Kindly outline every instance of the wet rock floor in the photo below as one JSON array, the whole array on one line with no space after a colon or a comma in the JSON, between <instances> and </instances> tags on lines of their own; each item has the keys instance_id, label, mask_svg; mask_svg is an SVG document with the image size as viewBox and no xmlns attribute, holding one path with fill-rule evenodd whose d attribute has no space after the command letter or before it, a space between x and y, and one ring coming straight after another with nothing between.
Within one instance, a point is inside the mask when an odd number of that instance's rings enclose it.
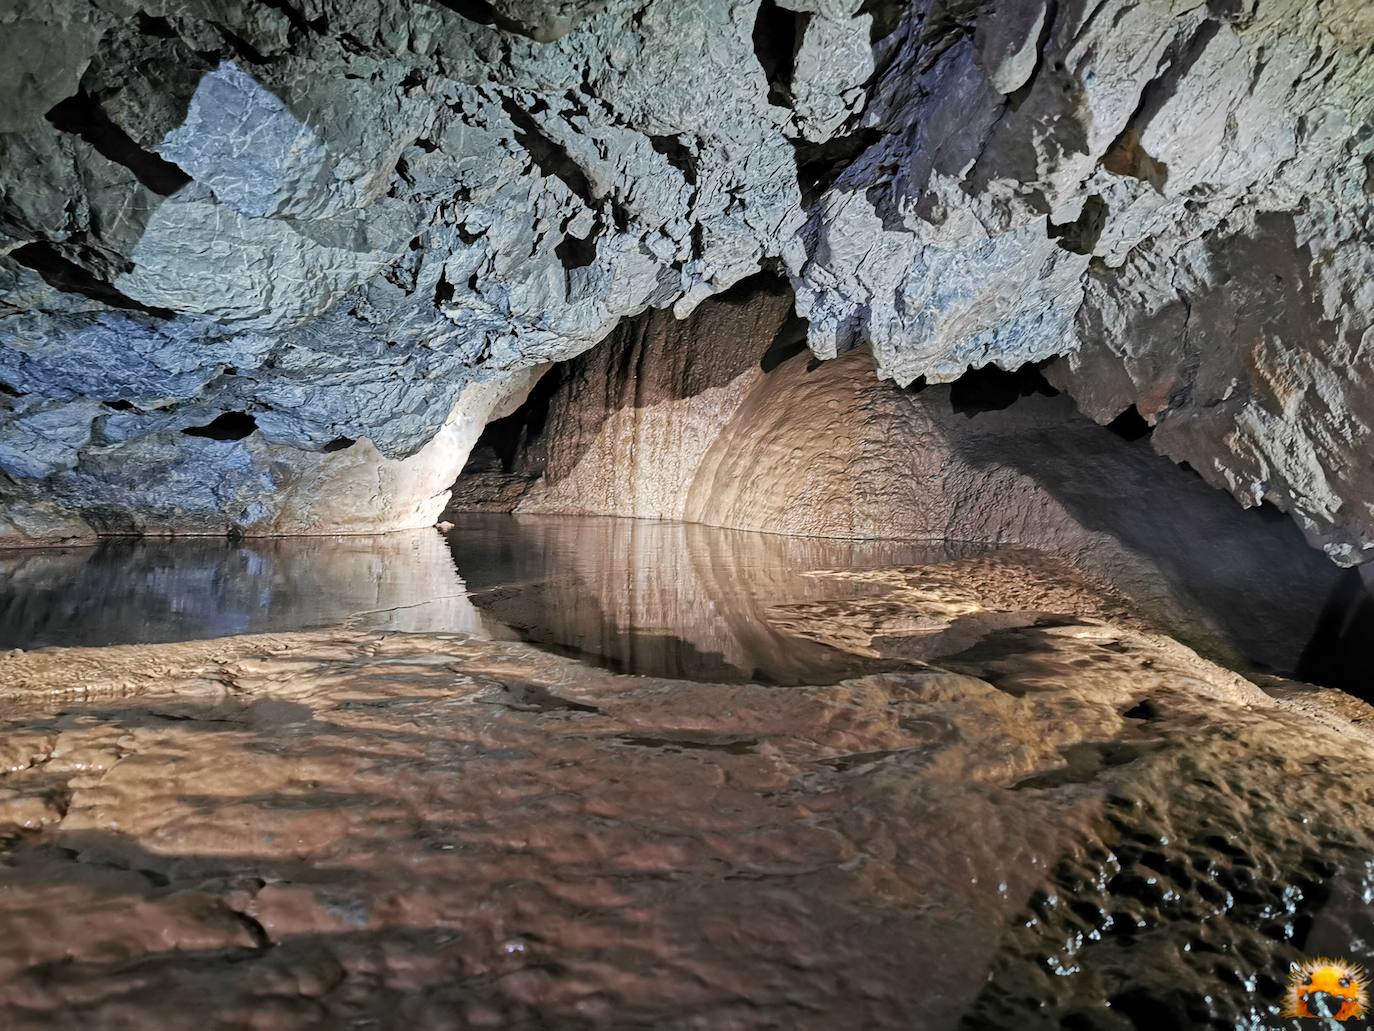
<instances>
[{"instance_id":1,"label":"wet rock floor","mask_svg":"<svg viewBox=\"0 0 1374 1031\"><path fill-rule=\"evenodd\" d=\"M453 634L334 629L165 644L5 653L0 675L0 1025L9 1028L1025 1028L1297 1028L1277 1013L1289 962L1320 951L1374 960L1374 752L1359 704L1339 710L1293 684L1271 694L1145 628L1118 624L1115 606L1055 564L1009 556L831 574L864 579L868 591L771 606L765 617L795 640L850 656L855 675L831 684L767 685L624 676L520 643Z\"/></svg>"}]
</instances>

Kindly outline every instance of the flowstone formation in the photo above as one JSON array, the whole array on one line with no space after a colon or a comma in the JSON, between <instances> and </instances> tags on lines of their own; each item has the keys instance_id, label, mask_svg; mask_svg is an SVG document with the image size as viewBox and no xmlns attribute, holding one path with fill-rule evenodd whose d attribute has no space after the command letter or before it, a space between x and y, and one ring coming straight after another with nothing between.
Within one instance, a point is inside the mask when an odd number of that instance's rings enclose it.
<instances>
[{"instance_id":1,"label":"flowstone formation","mask_svg":"<svg viewBox=\"0 0 1374 1031\"><path fill-rule=\"evenodd\" d=\"M1084 417L1028 368L1021 377L983 376L903 389L875 377L873 356L858 348L830 361L814 361L804 348L804 324L790 315L790 291L765 277L706 301L683 323L657 311L627 322L599 347L550 370L513 415L489 425L455 487L448 519L473 510L670 520L815 538L969 543L1030 548L1059 555L1128 598L1140 613L1215 659L1292 673L1327 599L1335 594L1342 573L1305 544L1297 528L1272 510L1245 512L1185 469Z\"/></svg>"},{"instance_id":2,"label":"flowstone formation","mask_svg":"<svg viewBox=\"0 0 1374 1031\"><path fill-rule=\"evenodd\" d=\"M856 0L613 0L549 4L468 0L21 1L0 14L0 72L8 102L0 119L0 485L3 542L22 543L116 531L281 533L413 526L434 518L477 430L523 390L520 372L577 354L647 307L687 313L766 264L789 275L816 354L830 358L863 342L897 383L952 379L968 367L1061 357L1051 374L1094 419L1109 421L1133 405L1155 426L1154 445L1251 505L1271 500L1342 564L1374 545L1371 370L1374 12L1360 0L1220 0L1183 8L1161 2L861 3Z\"/></svg>"}]
</instances>

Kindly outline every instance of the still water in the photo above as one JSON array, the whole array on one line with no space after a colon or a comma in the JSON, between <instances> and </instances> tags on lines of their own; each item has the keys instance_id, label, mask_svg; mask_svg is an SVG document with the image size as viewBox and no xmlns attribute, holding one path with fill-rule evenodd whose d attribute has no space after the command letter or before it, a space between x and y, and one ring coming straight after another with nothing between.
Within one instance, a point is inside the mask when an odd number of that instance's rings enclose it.
<instances>
[{"instance_id":1,"label":"still water","mask_svg":"<svg viewBox=\"0 0 1374 1031\"><path fill-rule=\"evenodd\" d=\"M464 632L490 639L520 640L618 672L727 682L818 683L856 672L856 658L790 635L772 623L767 609L778 604L848 597L873 591L861 584L809 577L813 571L927 564L976 553L972 547L804 539L691 525L618 519L471 515L461 519L446 538L430 530L380 536L294 538L234 541L216 538L110 539L94 547L0 552L0 649L154 643L345 625L361 629Z\"/></svg>"},{"instance_id":2,"label":"still water","mask_svg":"<svg viewBox=\"0 0 1374 1031\"><path fill-rule=\"evenodd\" d=\"M1329 953L1374 964L1374 743L1367 731L1287 707L1166 639L1082 615L1083 586L1007 552L986 555L896 544L856 545L627 520L488 517L465 518L451 533L276 541L113 541L96 548L10 553L0 558L0 644L34 650L0 654L0 1027L154 1027L168 1031L306 1028L723 1028L1113 1031L1301 1029L1280 1015L1290 963ZM319 633L162 647L154 643L315 627ZM40 645L137 643L141 648L63 652Z\"/></svg>"}]
</instances>

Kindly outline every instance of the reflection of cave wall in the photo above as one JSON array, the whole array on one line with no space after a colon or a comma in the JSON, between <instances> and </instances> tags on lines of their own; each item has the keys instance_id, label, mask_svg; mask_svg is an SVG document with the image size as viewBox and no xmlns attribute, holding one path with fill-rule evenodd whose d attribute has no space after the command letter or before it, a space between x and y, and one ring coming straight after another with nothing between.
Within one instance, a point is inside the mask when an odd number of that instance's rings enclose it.
<instances>
[{"instance_id":1,"label":"reflection of cave wall","mask_svg":"<svg viewBox=\"0 0 1374 1031\"><path fill-rule=\"evenodd\" d=\"M1138 423L1122 420L1110 431L1082 417L1029 368L1017 376L986 370L949 385L898 387L875 379L871 357L859 349L830 362L814 362L800 345L806 328L791 314L788 294L766 281L758 281L705 304L685 323L657 313L628 324L597 350L555 368L524 409L488 432L456 494L458 507L680 519L720 526L825 537L968 541L1024 545L1064 553L1084 569L1114 583L1184 639L1233 649L1276 668L1291 669L1337 574L1288 521L1267 510L1245 512L1193 474L1151 451Z\"/></svg>"},{"instance_id":2,"label":"reflection of cave wall","mask_svg":"<svg viewBox=\"0 0 1374 1031\"><path fill-rule=\"evenodd\" d=\"M520 638L618 670L694 679L814 684L856 673L856 657L781 630L772 612L778 604L846 596L846 592L879 593L806 576L806 571L942 561L951 557L950 549L897 543L826 540L717 530L689 524L619 519L553 519L468 516L451 534L458 572L493 636L510 627Z\"/></svg>"},{"instance_id":3,"label":"reflection of cave wall","mask_svg":"<svg viewBox=\"0 0 1374 1031\"><path fill-rule=\"evenodd\" d=\"M278 632L351 621L358 625L385 630L477 630L481 624L452 565L446 541L431 529L395 534L232 541L207 537L181 540L111 539L86 547L0 551L0 648L32 648L50 645L82 646L187 640L236 634Z\"/></svg>"}]
</instances>

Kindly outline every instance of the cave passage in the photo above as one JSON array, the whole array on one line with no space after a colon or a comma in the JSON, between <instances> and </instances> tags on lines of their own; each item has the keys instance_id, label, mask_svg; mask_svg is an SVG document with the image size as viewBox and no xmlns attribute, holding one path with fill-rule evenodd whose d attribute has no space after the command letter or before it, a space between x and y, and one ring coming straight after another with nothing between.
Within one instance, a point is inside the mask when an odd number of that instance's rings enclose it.
<instances>
[{"instance_id":1,"label":"cave passage","mask_svg":"<svg viewBox=\"0 0 1374 1031\"><path fill-rule=\"evenodd\" d=\"M283 0L184 4L54 0L0 21L0 690L0 1029L744 1031L1224 1031L1367 1026L1374 951L1374 291L1371 0L949 0Z\"/></svg>"}]
</instances>

